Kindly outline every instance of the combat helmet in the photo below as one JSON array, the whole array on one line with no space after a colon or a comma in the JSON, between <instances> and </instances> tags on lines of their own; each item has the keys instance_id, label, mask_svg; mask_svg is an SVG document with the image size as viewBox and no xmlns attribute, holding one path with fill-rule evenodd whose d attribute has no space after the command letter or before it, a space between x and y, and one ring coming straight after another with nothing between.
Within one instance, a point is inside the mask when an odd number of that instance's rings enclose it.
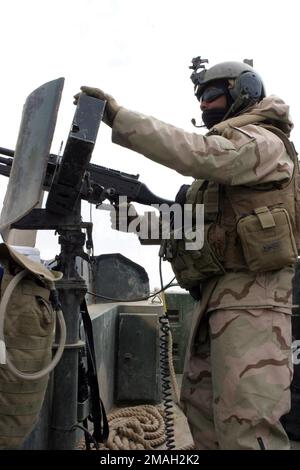
<instances>
[{"instance_id":1,"label":"combat helmet","mask_svg":"<svg viewBox=\"0 0 300 470\"><path fill-rule=\"evenodd\" d=\"M195 96L200 100L204 90L210 84L217 81L225 81L228 85L228 93L232 101L231 105L230 114L232 115L236 112L262 99L266 96L264 86L262 80L259 75L250 64L251 61L239 62L230 61L217 64L208 69L202 64L208 62L206 58L202 60L200 56L193 59L190 68L194 70L190 77L194 85Z\"/></svg>"}]
</instances>

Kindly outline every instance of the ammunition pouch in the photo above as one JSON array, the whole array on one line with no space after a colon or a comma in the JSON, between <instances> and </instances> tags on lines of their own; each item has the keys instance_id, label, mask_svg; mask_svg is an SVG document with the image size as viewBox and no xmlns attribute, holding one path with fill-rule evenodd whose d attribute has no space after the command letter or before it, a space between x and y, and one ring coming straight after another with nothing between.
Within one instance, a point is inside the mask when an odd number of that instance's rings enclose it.
<instances>
[{"instance_id":1,"label":"ammunition pouch","mask_svg":"<svg viewBox=\"0 0 300 470\"><path fill-rule=\"evenodd\" d=\"M204 226L204 239L202 249L187 249L186 244L192 241L184 233L181 239L176 239L176 234L174 231L170 233L170 239L163 240L160 253L164 259L170 262L178 283L183 288L189 290L199 285L199 283L215 276L223 275L225 271L222 265L222 260L225 247L225 233L219 225L211 223Z\"/></svg>"},{"instance_id":2,"label":"ammunition pouch","mask_svg":"<svg viewBox=\"0 0 300 470\"><path fill-rule=\"evenodd\" d=\"M270 209L265 206L254 209L253 214L243 217L237 222L237 232L240 239L245 260L248 267L252 272L263 272L277 270L287 266L292 265L297 261L297 249L288 212L283 208L278 208Z\"/></svg>"}]
</instances>

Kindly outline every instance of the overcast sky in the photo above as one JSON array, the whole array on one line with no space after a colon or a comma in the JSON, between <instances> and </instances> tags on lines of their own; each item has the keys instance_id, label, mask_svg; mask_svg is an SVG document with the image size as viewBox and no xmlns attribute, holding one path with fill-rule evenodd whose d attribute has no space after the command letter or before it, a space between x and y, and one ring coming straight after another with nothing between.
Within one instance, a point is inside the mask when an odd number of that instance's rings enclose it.
<instances>
[{"instance_id":1,"label":"overcast sky","mask_svg":"<svg viewBox=\"0 0 300 470\"><path fill-rule=\"evenodd\" d=\"M255 0L244 2L240 0L215 0L211 3L200 0L50 0L12 0L0 3L1 72L0 146L15 149L23 103L30 93L45 82L61 77L66 79L51 151L57 154L61 142L66 140L74 113L73 96L82 85L98 86L113 95L121 105L156 117L191 132L195 131L190 121L193 116L200 122L199 106L193 95L193 88L188 67L192 58L199 55L209 60L209 65L228 60L254 59L255 68L263 78L267 94L277 94L289 104L296 128L291 137L300 148L299 63L296 52L299 44L299 26L298 3L294 0L277 1ZM179 187L190 180L135 153L111 144L109 128L102 124L92 159L95 163L131 173L139 173L141 181L145 182L152 191L166 198L174 198ZM157 248L140 246L134 235L111 231L108 215L93 209L95 255L119 252L144 266L150 277L152 286L159 284ZM49 259L59 252L54 232L40 232L37 243L43 259ZM5 194L7 179L0 176L0 205ZM89 220L89 209L87 203L83 208L84 219ZM171 270L165 267L165 283L171 278Z\"/></svg>"}]
</instances>

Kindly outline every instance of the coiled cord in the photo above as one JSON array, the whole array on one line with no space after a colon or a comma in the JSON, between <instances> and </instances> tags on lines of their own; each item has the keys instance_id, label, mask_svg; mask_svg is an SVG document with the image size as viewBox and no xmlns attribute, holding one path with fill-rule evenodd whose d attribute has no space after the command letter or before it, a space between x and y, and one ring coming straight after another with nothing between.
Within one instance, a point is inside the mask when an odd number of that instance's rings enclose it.
<instances>
[{"instance_id":1,"label":"coiled cord","mask_svg":"<svg viewBox=\"0 0 300 470\"><path fill-rule=\"evenodd\" d=\"M162 397L164 412L164 417L166 441L166 446L168 450L176 449L174 435L174 417L170 379L170 373L168 356L169 344L169 337L170 327L166 312L167 310L165 297L162 289L164 311L163 315L159 317L160 327L161 332L160 339L160 363L161 375ZM160 256L159 265L159 269L161 286L163 287L162 270L161 262L163 260Z\"/></svg>"}]
</instances>

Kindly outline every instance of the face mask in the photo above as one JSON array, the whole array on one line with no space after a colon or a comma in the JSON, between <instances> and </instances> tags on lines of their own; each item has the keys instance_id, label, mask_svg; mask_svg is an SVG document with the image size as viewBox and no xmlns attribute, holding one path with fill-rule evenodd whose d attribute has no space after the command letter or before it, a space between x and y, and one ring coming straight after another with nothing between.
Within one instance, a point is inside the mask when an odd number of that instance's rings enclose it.
<instances>
[{"instance_id":1,"label":"face mask","mask_svg":"<svg viewBox=\"0 0 300 470\"><path fill-rule=\"evenodd\" d=\"M3 268L0 263L0 283L1 285L2 276L3 278L4 270Z\"/></svg>"},{"instance_id":2,"label":"face mask","mask_svg":"<svg viewBox=\"0 0 300 470\"><path fill-rule=\"evenodd\" d=\"M207 109L202 112L202 118L203 122L207 128L208 129L212 128L214 125L219 123L222 121L228 110L227 106L226 108L217 108Z\"/></svg>"}]
</instances>

